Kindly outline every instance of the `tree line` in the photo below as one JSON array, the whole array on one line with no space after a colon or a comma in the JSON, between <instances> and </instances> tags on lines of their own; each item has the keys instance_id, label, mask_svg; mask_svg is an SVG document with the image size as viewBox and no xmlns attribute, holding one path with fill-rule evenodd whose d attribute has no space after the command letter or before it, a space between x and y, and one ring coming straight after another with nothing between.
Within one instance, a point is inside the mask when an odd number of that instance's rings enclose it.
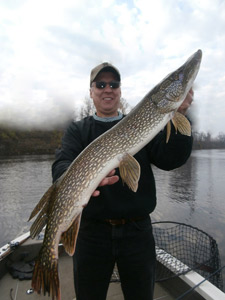
<instances>
[{"instance_id":1,"label":"tree line","mask_svg":"<svg viewBox=\"0 0 225 300\"><path fill-rule=\"evenodd\" d=\"M64 126L52 130L36 129L21 129L0 125L0 156L18 155L35 154L55 154L56 150L60 148L61 142L62 137L66 126L69 120L68 120ZM194 140L193 149L214 149L225 148L225 133L219 133L217 137L213 137L208 131L207 133L194 131L193 134ZM79 112L76 116L74 120L78 120L93 114L95 110L92 102L89 98L85 98L84 103ZM120 110L122 113L127 114L131 109L131 108L125 99L121 99Z\"/></svg>"},{"instance_id":2,"label":"tree line","mask_svg":"<svg viewBox=\"0 0 225 300\"><path fill-rule=\"evenodd\" d=\"M24 155L37 154L54 154L57 148L59 148L61 143L61 139L63 134L63 129L49 130L51 131L33 129L29 130L16 129L14 128L0 126L0 156Z\"/></svg>"},{"instance_id":3,"label":"tree line","mask_svg":"<svg viewBox=\"0 0 225 300\"><path fill-rule=\"evenodd\" d=\"M220 133L215 137L212 136L210 132L204 133L206 132L200 132L194 131L193 134L194 141L193 148L196 149L224 149L225 147L225 133Z\"/></svg>"}]
</instances>

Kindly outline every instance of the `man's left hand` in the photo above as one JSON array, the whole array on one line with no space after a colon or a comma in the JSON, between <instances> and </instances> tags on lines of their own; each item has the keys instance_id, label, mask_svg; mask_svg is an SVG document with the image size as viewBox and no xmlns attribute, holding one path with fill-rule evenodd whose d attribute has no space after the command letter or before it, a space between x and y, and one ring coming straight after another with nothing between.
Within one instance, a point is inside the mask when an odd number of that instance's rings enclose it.
<instances>
[{"instance_id":1,"label":"man's left hand","mask_svg":"<svg viewBox=\"0 0 225 300\"><path fill-rule=\"evenodd\" d=\"M193 101L194 92L192 88L191 88L183 102L180 107L179 107L177 111L184 115L185 115L188 109Z\"/></svg>"}]
</instances>

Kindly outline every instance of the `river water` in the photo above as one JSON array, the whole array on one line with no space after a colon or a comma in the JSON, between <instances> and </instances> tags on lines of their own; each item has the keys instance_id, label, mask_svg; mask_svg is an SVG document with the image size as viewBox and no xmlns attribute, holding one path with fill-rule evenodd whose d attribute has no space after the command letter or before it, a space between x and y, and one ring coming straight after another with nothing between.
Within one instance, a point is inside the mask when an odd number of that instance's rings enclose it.
<instances>
[{"instance_id":1,"label":"river water","mask_svg":"<svg viewBox=\"0 0 225 300\"><path fill-rule=\"evenodd\" d=\"M191 156L186 164L180 168L169 172L160 170L154 167L153 168L156 180L157 192L157 207L152 216L152 221L172 221L185 223L197 227L212 236L218 243L221 259L221 264L225 266L225 203L224 199L225 185L224 175L225 173L225 150L197 150L192 152ZM17 236L28 231L31 224L27 220L32 210L46 190L51 184L51 166L55 156L49 155L31 155L33 156L10 157L0 157L0 247Z\"/></svg>"}]
</instances>

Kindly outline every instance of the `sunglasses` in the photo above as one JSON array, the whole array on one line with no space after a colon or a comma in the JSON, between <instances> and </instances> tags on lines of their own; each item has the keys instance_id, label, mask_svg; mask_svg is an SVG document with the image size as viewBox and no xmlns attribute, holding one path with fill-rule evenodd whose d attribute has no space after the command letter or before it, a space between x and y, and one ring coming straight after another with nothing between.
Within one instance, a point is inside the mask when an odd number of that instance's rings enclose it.
<instances>
[{"instance_id":1,"label":"sunglasses","mask_svg":"<svg viewBox=\"0 0 225 300\"><path fill-rule=\"evenodd\" d=\"M111 89L116 89L120 87L120 82L118 81L105 82L103 81L96 81L95 84L96 88L100 89L104 89L108 84Z\"/></svg>"}]
</instances>

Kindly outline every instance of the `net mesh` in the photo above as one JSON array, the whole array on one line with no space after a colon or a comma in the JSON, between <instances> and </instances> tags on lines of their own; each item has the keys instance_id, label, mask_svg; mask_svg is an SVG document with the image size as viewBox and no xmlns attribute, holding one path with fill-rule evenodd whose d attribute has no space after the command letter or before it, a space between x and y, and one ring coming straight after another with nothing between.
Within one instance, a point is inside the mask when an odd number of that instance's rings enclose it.
<instances>
[{"instance_id":1,"label":"net mesh","mask_svg":"<svg viewBox=\"0 0 225 300\"><path fill-rule=\"evenodd\" d=\"M210 235L199 229L186 224L167 221L169 222L153 222L152 224L156 245L157 264L156 273L156 281L163 281L186 273L193 270L206 278L219 269L221 266L218 247L216 242ZM223 285L222 272L220 271L209 278L209 281L223 291ZM115 267L111 280L111 282L121 281L120 280L117 267Z\"/></svg>"},{"instance_id":2,"label":"net mesh","mask_svg":"<svg viewBox=\"0 0 225 300\"><path fill-rule=\"evenodd\" d=\"M189 272L190 270L194 270L205 278L209 276L221 267L219 252L216 241L209 235L203 231L197 228L187 224L171 222L153 222L153 233L155 238L157 258L157 262L156 281L161 281ZM218 272L209 278L210 282L222 290L223 288L222 272Z\"/></svg>"}]
</instances>

